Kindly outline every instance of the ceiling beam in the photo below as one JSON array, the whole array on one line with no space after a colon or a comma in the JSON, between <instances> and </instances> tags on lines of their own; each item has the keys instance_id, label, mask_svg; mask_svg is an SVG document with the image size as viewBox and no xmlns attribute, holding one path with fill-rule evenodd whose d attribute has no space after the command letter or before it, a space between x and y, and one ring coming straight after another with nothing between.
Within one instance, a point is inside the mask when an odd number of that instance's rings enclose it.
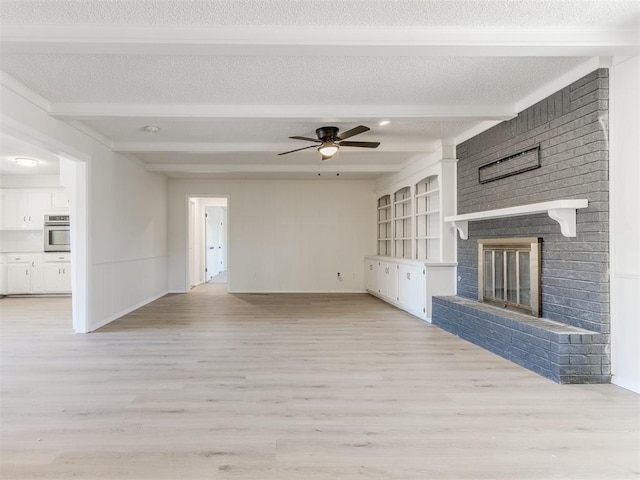
<instances>
[{"instance_id":1,"label":"ceiling beam","mask_svg":"<svg viewBox=\"0 0 640 480\"><path fill-rule=\"evenodd\" d=\"M436 120L466 119L475 120L506 120L514 117L517 112L509 105L200 105L188 104L178 105L156 104L94 104L54 103L50 105L49 112L54 117L79 120L94 117L196 118L279 118L302 119L324 119L328 120L341 118L360 119L392 118L397 119L425 118Z\"/></svg>"},{"instance_id":2,"label":"ceiling beam","mask_svg":"<svg viewBox=\"0 0 640 480\"><path fill-rule=\"evenodd\" d=\"M400 27L308 26L302 27L280 26L219 26L213 27L182 26L97 25L3 25L0 35L4 53L124 54L195 55L257 55L350 56L436 56L440 55L453 56L604 56L637 54L640 43L640 35L636 28L578 27L475 27Z\"/></svg>"},{"instance_id":3,"label":"ceiling beam","mask_svg":"<svg viewBox=\"0 0 640 480\"><path fill-rule=\"evenodd\" d=\"M323 164L271 165L245 164L177 164L145 163L145 169L149 171L160 172L214 173L323 173L327 172L354 173L391 173L400 171L402 164L360 164L356 165L342 164L338 162L325 161Z\"/></svg>"},{"instance_id":4,"label":"ceiling beam","mask_svg":"<svg viewBox=\"0 0 640 480\"><path fill-rule=\"evenodd\" d=\"M285 152L306 144L288 143L270 143L248 142L237 143L223 142L198 143L194 142L114 142L112 146L113 151L120 152L140 153L151 152L196 153L221 153L264 152ZM347 152L360 151L365 151L370 155L375 155L381 152L416 152L421 153L434 151L436 147L433 143L424 141L419 143L411 142L385 142L373 151L369 149L361 149L355 150L350 147L343 147ZM299 152L304 155L309 152ZM310 152L315 153L311 148Z\"/></svg>"}]
</instances>

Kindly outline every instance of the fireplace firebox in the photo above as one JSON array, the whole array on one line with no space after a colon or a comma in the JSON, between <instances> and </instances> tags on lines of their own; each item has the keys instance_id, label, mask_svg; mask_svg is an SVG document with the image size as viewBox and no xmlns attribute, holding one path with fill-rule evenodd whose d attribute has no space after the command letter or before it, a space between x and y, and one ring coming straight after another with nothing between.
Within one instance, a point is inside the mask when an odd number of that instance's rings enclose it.
<instances>
[{"instance_id":1,"label":"fireplace firebox","mask_svg":"<svg viewBox=\"0 0 640 480\"><path fill-rule=\"evenodd\" d=\"M541 265L541 238L528 237L524 238L495 238L478 240L478 301L522 312L538 317L541 313L540 287Z\"/></svg>"}]
</instances>

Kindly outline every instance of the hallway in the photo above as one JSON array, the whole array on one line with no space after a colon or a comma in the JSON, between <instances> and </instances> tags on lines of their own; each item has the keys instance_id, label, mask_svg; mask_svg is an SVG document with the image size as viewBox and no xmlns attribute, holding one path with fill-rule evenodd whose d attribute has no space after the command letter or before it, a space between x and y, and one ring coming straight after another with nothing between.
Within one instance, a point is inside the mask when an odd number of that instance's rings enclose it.
<instances>
[{"instance_id":1,"label":"hallway","mask_svg":"<svg viewBox=\"0 0 640 480\"><path fill-rule=\"evenodd\" d=\"M466 479L615 479L636 478L640 472L640 396L611 385L558 385L364 294L234 295L225 293L226 285L201 285L188 294L166 296L87 336L71 333L70 298L1 298L2 332L2 478L162 479Z\"/></svg>"}]
</instances>

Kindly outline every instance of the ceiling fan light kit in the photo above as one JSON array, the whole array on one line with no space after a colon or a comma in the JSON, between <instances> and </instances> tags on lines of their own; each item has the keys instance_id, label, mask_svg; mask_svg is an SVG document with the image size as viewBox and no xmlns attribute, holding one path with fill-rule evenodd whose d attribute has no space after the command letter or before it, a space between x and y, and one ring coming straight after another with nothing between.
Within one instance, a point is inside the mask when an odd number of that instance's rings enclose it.
<instances>
[{"instance_id":1,"label":"ceiling fan light kit","mask_svg":"<svg viewBox=\"0 0 640 480\"><path fill-rule=\"evenodd\" d=\"M323 158L324 159L329 158L336 154L338 150L338 146L334 144L328 142L324 142L318 149L318 150L321 154Z\"/></svg>"},{"instance_id":2,"label":"ceiling fan light kit","mask_svg":"<svg viewBox=\"0 0 640 480\"><path fill-rule=\"evenodd\" d=\"M317 148L323 161L333 157L339 150L340 146L346 146L364 148L377 148L381 142L364 142L344 141L348 138L370 130L371 128L361 125L339 134L339 127L331 126L326 126L316 129L317 139L307 137L297 136L288 137L291 139L301 140L314 142L316 144L277 154L283 155L312 148Z\"/></svg>"}]
</instances>

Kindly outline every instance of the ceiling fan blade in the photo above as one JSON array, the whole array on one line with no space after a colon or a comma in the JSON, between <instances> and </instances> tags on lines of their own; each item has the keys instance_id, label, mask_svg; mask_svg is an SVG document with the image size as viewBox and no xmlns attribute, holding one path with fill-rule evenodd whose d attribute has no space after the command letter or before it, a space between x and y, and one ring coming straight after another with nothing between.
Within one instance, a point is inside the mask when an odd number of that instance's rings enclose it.
<instances>
[{"instance_id":1,"label":"ceiling fan blade","mask_svg":"<svg viewBox=\"0 0 640 480\"><path fill-rule=\"evenodd\" d=\"M296 152L298 151L305 150L311 148L317 148L317 145L309 145L311 146L304 147L297 149L285 152L280 153L277 155L283 155Z\"/></svg>"},{"instance_id":2,"label":"ceiling fan blade","mask_svg":"<svg viewBox=\"0 0 640 480\"><path fill-rule=\"evenodd\" d=\"M343 141L339 142L339 144L342 148L342 146L354 147L373 148L377 148L380 144L380 142L372 142L352 141Z\"/></svg>"},{"instance_id":3,"label":"ceiling fan blade","mask_svg":"<svg viewBox=\"0 0 640 480\"><path fill-rule=\"evenodd\" d=\"M317 138L315 139L307 137L299 136L291 136L290 139L295 139L309 141L315 142L319 142L319 140Z\"/></svg>"},{"instance_id":4,"label":"ceiling fan blade","mask_svg":"<svg viewBox=\"0 0 640 480\"><path fill-rule=\"evenodd\" d=\"M337 135L338 139L342 140L351 137L365 132L370 130L370 128L362 125L360 125L344 132L340 133Z\"/></svg>"}]
</instances>

